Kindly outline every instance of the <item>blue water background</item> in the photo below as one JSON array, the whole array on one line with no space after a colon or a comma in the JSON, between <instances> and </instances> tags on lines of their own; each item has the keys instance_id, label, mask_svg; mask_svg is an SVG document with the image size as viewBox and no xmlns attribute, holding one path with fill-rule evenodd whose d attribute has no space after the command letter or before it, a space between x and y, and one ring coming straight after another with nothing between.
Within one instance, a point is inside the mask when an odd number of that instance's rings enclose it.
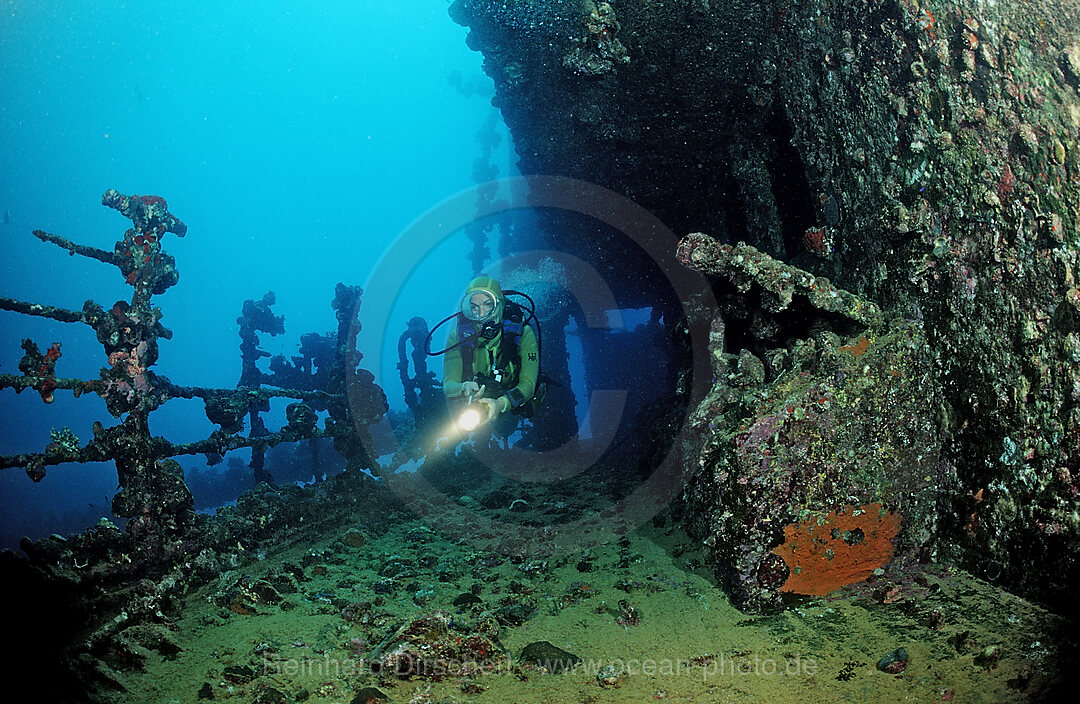
<instances>
[{"instance_id":1,"label":"blue water background","mask_svg":"<svg viewBox=\"0 0 1080 704\"><path fill-rule=\"evenodd\" d=\"M261 337L261 347L272 354L293 354L303 333L335 329L331 301L337 281L363 286L375 260L413 219L472 184L472 165L483 151L475 136L491 115L491 83L480 70L481 56L465 47L465 30L449 21L444 0L415 3L331 0L311 4L270 0L235 2L26 2L8 0L0 4L0 210L9 222L0 225L0 295L78 310L89 298L106 307L131 296L117 269L40 242L29 233L37 228L110 251L130 222L99 204L103 190L161 195L190 229L185 239L167 235L164 248L176 258L180 283L156 300L174 337L160 342L158 372L181 384L234 387L241 371L236 320L244 300L274 290L287 334ZM51 466L43 482L34 485L19 468L0 471L0 546L14 546L21 536L76 531L105 515L117 481L112 464ZM433 323L452 310L472 270L465 257L470 244L460 234L424 257L403 289L386 336L386 364L380 375L392 405L402 407L390 349L408 317L419 314ZM69 427L86 443L94 419L114 423L98 396L57 391L55 403L45 406L36 392L0 392L0 453L42 451L52 428ZM17 373L21 338L31 337L43 351L53 341L63 342L57 376L93 379L107 362L90 328L0 311L0 373ZM173 400L151 415L152 431L178 443L198 439L212 431L199 401ZM501 177L516 175L511 143L499 118L500 142L490 156ZM281 418L283 403L276 402L272 416Z\"/></svg>"}]
</instances>

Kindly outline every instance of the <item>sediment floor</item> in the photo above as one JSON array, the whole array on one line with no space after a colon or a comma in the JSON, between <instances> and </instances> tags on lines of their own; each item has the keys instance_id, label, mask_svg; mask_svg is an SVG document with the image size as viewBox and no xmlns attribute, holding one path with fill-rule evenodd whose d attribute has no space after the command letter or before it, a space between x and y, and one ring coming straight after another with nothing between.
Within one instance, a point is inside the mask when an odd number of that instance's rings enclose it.
<instances>
[{"instance_id":1,"label":"sediment floor","mask_svg":"<svg viewBox=\"0 0 1080 704\"><path fill-rule=\"evenodd\" d=\"M245 571L223 575L219 582L189 594L174 633L180 651L171 657L151 656L144 672L126 674L127 692L115 695L115 702L354 702L384 694L389 702L641 702L659 700L690 702L1016 702L1048 700L1061 684L1062 656L1073 652L1061 617L946 565L923 565L914 579L861 587L821 599L794 598L781 613L755 617L738 612L701 567L696 547L676 528L651 524L589 549L507 558L463 539L445 539L418 520L400 523L375 538L347 524L321 542L263 555ZM452 670L430 679L371 670L392 636L413 619L434 616L447 627L433 638L460 639L485 625L499 649L468 676ZM557 675L520 660L525 645L544 640L580 658L578 665ZM906 667L895 675L877 669L878 661L900 647L909 655Z\"/></svg>"}]
</instances>

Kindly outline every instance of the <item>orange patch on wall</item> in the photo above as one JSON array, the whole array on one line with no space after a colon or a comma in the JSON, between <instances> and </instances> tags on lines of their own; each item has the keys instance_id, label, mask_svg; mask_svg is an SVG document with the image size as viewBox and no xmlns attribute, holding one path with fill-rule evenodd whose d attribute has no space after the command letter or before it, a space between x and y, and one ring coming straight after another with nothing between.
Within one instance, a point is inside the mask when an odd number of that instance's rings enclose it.
<instances>
[{"instance_id":1,"label":"orange patch on wall","mask_svg":"<svg viewBox=\"0 0 1080 704\"><path fill-rule=\"evenodd\" d=\"M771 551L783 558L791 573L779 591L818 596L830 593L844 586L865 580L878 568L889 564L894 552L892 541L900 531L901 517L893 511L884 512L881 504L875 503L858 507L848 506L826 515L819 526L817 517L802 523L792 523L784 528L784 542Z\"/></svg>"},{"instance_id":2,"label":"orange patch on wall","mask_svg":"<svg viewBox=\"0 0 1080 704\"><path fill-rule=\"evenodd\" d=\"M871 341L864 336L860 336L856 342L852 345L842 346L841 349L852 353L854 357L858 357L865 353L869 347Z\"/></svg>"}]
</instances>

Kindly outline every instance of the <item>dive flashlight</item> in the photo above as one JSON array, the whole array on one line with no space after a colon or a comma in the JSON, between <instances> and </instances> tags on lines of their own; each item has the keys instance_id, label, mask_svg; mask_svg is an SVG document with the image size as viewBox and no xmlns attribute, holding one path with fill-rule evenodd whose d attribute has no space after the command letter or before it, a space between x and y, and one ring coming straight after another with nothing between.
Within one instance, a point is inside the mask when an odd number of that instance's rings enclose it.
<instances>
[{"instance_id":1,"label":"dive flashlight","mask_svg":"<svg viewBox=\"0 0 1080 704\"><path fill-rule=\"evenodd\" d=\"M458 426L466 432L470 432L480 425L482 418L481 413L474 406L467 406L458 418Z\"/></svg>"},{"instance_id":2,"label":"dive flashlight","mask_svg":"<svg viewBox=\"0 0 1080 704\"><path fill-rule=\"evenodd\" d=\"M480 425L482 418L480 411L473 404L473 395L469 394L466 405L458 419L458 426L466 432L470 432Z\"/></svg>"}]
</instances>

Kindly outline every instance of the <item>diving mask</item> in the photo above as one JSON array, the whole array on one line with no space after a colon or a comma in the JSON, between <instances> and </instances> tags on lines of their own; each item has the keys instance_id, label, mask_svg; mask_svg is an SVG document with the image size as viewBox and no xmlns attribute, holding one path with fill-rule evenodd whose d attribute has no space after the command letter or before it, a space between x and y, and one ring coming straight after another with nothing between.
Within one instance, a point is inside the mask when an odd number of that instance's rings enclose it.
<instances>
[{"instance_id":1,"label":"diving mask","mask_svg":"<svg viewBox=\"0 0 1080 704\"><path fill-rule=\"evenodd\" d=\"M479 322L493 320L498 312L498 299L494 293L486 289L477 289L469 292L462 300L461 307L462 314L471 321Z\"/></svg>"}]
</instances>

